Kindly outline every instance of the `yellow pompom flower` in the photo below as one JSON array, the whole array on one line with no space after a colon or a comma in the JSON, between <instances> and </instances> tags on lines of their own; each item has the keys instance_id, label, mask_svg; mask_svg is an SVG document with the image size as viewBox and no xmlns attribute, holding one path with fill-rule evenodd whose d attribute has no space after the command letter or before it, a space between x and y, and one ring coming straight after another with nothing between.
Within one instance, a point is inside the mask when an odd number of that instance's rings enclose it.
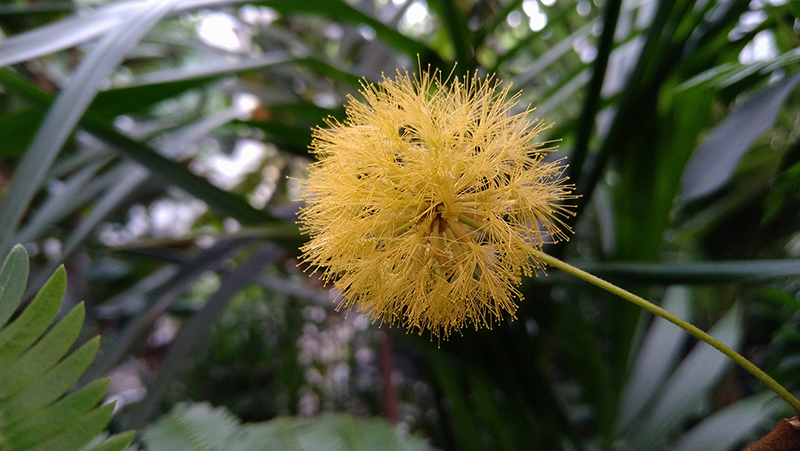
<instances>
[{"instance_id":1,"label":"yellow pompom flower","mask_svg":"<svg viewBox=\"0 0 800 451\"><path fill-rule=\"evenodd\" d=\"M526 119L531 110L512 115L520 95L509 96L509 87L499 89L493 76L454 78L450 84L442 81L439 73L423 72L413 79L407 72L377 85L363 83L364 103L351 97L346 107L346 121L329 120L327 128L314 129L311 150L319 160L310 166L308 179L300 183L305 204L299 215L303 230L311 239L301 248L303 262L322 268L322 279L333 282L342 295L339 307L354 308L382 323L401 323L408 328L447 338L451 332L471 324L476 328L489 327L506 312L513 317L522 294L517 289L523 274L529 276L544 264L532 257L531 249L540 249L544 243L567 239L561 216L571 213L560 201L572 198L572 187L565 184L563 162L544 162L544 154L555 149L534 139L546 126L540 121Z\"/></svg>"}]
</instances>

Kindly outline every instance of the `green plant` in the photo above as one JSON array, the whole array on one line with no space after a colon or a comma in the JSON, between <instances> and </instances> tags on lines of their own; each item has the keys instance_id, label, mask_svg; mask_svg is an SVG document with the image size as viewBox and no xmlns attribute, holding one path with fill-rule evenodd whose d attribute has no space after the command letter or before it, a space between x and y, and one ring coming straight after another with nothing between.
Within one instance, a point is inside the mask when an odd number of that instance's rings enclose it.
<instances>
[{"instance_id":1,"label":"green plant","mask_svg":"<svg viewBox=\"0 0 800 451\"><path fill-rule=\"evenodd\" d=\"M29 272L28 255L23 245L16 245L11 251L0 270L0 369L0 449L9 451L24 450L79 450L98 436L109 423L114 407L113 403L96 407L105 394L109 383L108 379L97 380L74 392L66 394L92 362L99 346L99 337L95 337L68 354L81 330L84 317L84 303L78 304L55 325L50 328L61 306L66 287L66 272L62 266L57 270L29 305L16 318L8 322L19 304L25 288ZM129 431L105 439L91 447L91 451L120 451L130 443L136 433Z\"/></svg>"},{"instance_id":2,"label":"green plant","mask_svg":"<svg viewBox=\"0 0 800 451\"><path fill-rule=\"evenodd\" d=\"M658 299L666 286L691 285L691 312L704 330L719 322L735 303L744 311L740 352L797 393L797 287L800 208L798 116L799 2L709 1L378 0L278 1L185 0L166 12L149 1L15 1L0 5L0 199L0 255L18 241L44 251L33 257L32 284L38 288L63 261L88 283L89 295L111 328L106 350L90 372L95 376L141 354L140 339L164 312L186 318L178 345L153 372L146 405L164 408L161 385L178 379L177 367L191 354L185 344L199 341L234 290L260 278L243 274L217 290L193 290L205 278L229 279L231 268L246 265L256 239L277 241L292 256L302 244L290 213L298 193L284 175L302 178L312 129L330 115L342 119L341 105L363 76L372 81L420 61L446 72L487 71L524 92L520 104L536 106L535 115L554 125L544 139L560 139L581 204L574 222L574 238L546 251L648 299ZM423 356L398 370L423 386L428 410L416 410L414 421L442 449L614 449L635 438L619 417L633 384L632 363L647 352L640 339L651 319L637 309L554 270L547 276L523 281L518 319L482 333L467 331L441 346L398 333L398 355ZM759 384L742 371L733 369L694 392L707 408L685 411L680 421L659 417L658 396L648 399L648 422L676 425L660 445L668 450L696 421L723 435L726 423L709 421L735 407L742 430L770 415ZM227 156L245 139L267 142L268 152L239 182L220 190L202 170L207 156ZM206 207L190 227L171 235L152 230L126 235L128 225L165 203ZM200 40L195 29L212 15L230 18L249 45L240 52L221 49ZM269 289L300 296L298 288L322 297L319 287L305 284L289 259ZM771 285L787 305L772 322L754 321L749 313L766 305L753 291ZM257 96L259 105L248 118L236 115L233 98L243 93ZM281 342L270 351L291 361L294 342ZM745 55L763 38L772 43L766 53ZM279 375L300 387L304 375L288 371ZM259 307L275 308L267 295ZM302 318L296 306L285 317ZM77 69L85 62L93 63L95 70ZM678 360L687 350L677 345Z\"/></svg>"},{"instance_id":3,"label":"green plant","mask_svg":"<svg viewBox=\"0 0 800 451\"><path fill-rule=\"evenodd\" d=\"M142 439L148 451L197 450L276 451L291 449L299 451L324 450L336 451L341 450L366 451L370 450L411 451L429 449L424 440L414 435L403 435L382 419L358 419L346 414L328 414L315 418L283 417L265 422L243 424L226 409L219 407L215 408L206 403L188 404L183 403L175 406L173 410L142 431Z\"/></svg>"}]
</instances>

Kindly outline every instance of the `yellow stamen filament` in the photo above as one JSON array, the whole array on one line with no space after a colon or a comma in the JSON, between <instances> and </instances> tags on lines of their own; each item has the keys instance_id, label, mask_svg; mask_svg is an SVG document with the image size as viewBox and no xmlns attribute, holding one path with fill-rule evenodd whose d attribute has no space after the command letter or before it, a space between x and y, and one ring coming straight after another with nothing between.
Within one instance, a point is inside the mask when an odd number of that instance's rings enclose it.
<instances>
[{"instance_id":1,"label":"yellow stamen filament","mask_svg":"<svg viewBox=\"0 0 800 451\"><path fill-rule=\"evenodd\" d=\"M543 265L531 254L545 242L566 239L568 231L555 215L571 212L560 202L573 198L571 186L565 185L562 162L544 162L543 155L552 149L536 142L536 136L547 128L541 121L527 119L529 111L511 114L519 95L510 95L508 87L500 89L493 78L465 77L445 86L438 73L422 72L416 79L404 73L377 86L363 83L363 101L349 99L346 122L329 121L328 128L315 129L311 150L319 160L311 165L308 179L301 184L305 206L298 217L310 239L302 248L302 261L321 269L321 279L333 282L342 294L340 308L355 308L383 323L402 322L406 327L444 337L466 326L489 327L505 315L513 317L521 296L516 288L524 275Z\"/></svg>"}]
</instances>

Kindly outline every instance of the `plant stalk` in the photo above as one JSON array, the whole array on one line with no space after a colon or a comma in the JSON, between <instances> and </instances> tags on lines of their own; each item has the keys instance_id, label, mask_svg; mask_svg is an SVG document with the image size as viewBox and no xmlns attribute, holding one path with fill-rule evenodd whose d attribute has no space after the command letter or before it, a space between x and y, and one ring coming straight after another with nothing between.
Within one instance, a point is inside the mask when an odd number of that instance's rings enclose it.
<instances>
[{"instance_id":1,"label":"plant stalk","mask_svg":"<svg viewBox=\"0 0 800 451\"><path fill-rule=\"evenodd\" d=\"M638 306L675 324L696 337L717 349L760 380L791 406L797 416L800 417L800 401L796 398L775 380L744 357L735 351L692 324L674 315L660 307L624 289L547 254L537 249L532 249L533 257L546 264L577 277L637 305Z\"/></svg>"},{"instance_id":2,"label":"plant stalk","mask_svg":"<svg viewBox=\"0 0 800 451\"><path fill-rule=\"evenodd\" d=\"M800 401L796 398L775 380L747 359L735 351L692 324L676 316L662 308L624 289L569 264L538 249L532 248L531 253L533 257L546 264L561 270L622 298L644 309L669 321L720 351L746 370L755 376L792 407L796 416L800 418ZM457 219L462 223L476 230L481 229L481 225L476 221L462 214Z\"/></svg>"}]
</instances>

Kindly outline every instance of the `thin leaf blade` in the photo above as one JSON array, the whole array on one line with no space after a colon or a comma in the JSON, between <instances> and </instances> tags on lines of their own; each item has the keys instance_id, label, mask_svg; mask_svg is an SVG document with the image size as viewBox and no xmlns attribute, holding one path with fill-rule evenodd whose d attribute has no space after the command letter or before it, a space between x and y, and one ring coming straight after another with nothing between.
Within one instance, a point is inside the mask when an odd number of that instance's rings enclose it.
<instances>
[{"instance_id":1,"label":"thin leaf blade","mask_svg":"<svg viewBox=\"0 0 800 451\"><path fill-rule=\"evenodd\" d=\"M110 379L100 379L65 397L54 404L21 421L6 426L4 432L5 437L13 448L22 449L30 449L37 443L61 432L71 426L71 420L84 414L100 402L108 389Z\"/></svg>"},{"instance_id":2,"label":"thin leaf blade","mask_svg":"<svg viewBox=\"0 0 800 451\"><path fill-rule=\"evenodd\" d=\"M754 141L772 127L783 104L800 81L800 73L765 88L755 94L717 126L694 152L687 165L681 183L682 192L681 197L684 202L695 200L710 194L721 188L731 179L739 162Z\"/></svg>"},{"instance_id":3,"label":"thin leaf blade","mask_svg":"<svg viewBox=\"0 0 800 451\"><path fill-rule=\"evenodd\" d=\"M61 91L17 168L9 189L7 198L0 210L0 254L4 253L13 239L13 235L21 219L61 148L99 89L133 46L172 8L171 3L158 0L150 0L139 5L136 10L117 28L108 33L92 50L80 64L72 76L69 84Z\"/></svg>"},{"instance_id":4,"label":"thin leaf blade","mask_svg":"<svg viewBox=\"0 0 800 451\"><path fill-rule=\"evenodd\" d=\"M0 329L2 329L13 314L19 304L24 293L29 273L29 260L27 252L23 246L18 244L14 246L9 254L6 258L0 271Z\"/></svg>"},{"instance_id":5,"label":"thin leaf blade","mask_svg":"<svg viewBox=\"0 0 800 451\"><path fill-rule=\"evenodd\" d=\"M49 439L35 445L35 449L44 449L54 451L68 451L80 448L87 443L104 429L109 422L113 412L114 404L110 403L93 410L86 415L82 416L80 420L74 424L66 431Z\"/></svg>"},{"instance_id":6,"label":"thin leaf blade","mask_svg":"<svg viewBox=\"0 0 800 451\"><path fill-rule=\"evenodd\" d=\"M776 399L775 395L769 392L764 392L740 400L708 417L693 427L677 441L672 448L673 451L724 451L730 449L772 418L782 407L782 403L768 402Z\"/></svg>"},{"instance_id":7,"label":"thin leaf blade","mask_svg":"<svg viewBox=\"0 0 800 451\"><path fill-rule=\"evenodd\" d=\"M115 435L105 440L96 446L85 451L121 451L127 448L132 442L136 435L135 431L127 431L116 435Z\"/></svg>"},{"instance_id":8,"label":"thin leaf blade","mask_svg":"<svg viewBox=\"0 0 800 451\"><path fill-rule=\"evenodd\" d=\"M10 398L5 400L0 405L0 411L5 422L10 424L28 417L40 409L55 401L70 389L86 370L99 350L99 337L95 337L86 343L51 370L42 378L25 390Z\"/></svg>"},{"instance_id":9,"label":"thin leaf blade","mask_svg":"<svg viewBox=\"0 0 800 451\"><path fill-rule=\"evenodd\" d=\"M647 333L631 370L631 375L625 387L620 404L620 409L617 422L617 431L625 431L638 418L641 412L650 401L668 375L679 355L682 345L686 338L685 332L677 326L660 317L654 320ZM683 319L690 320L690 300L688 290L684 287L674 286L669 288L665 295L662 307L666 310Z\"/></svg>"},{"instance_id":10,"label":"thin leaf blade","mask_svg":"<svg viewBox=\"0 0 800 451\"><path fill-rule=\"evenodd\" d=\"M0 332L0 361L4 365L14 360L33 344L51 324L59 309L66 289L66 272L63 266L60 266L37 295L32 302L15 321Z\"/></svg>"},{"instance_id":11,"label":"thin leaf blade","mask_svg":"<svg viewBox=\"0 0 800 451\"><path fill-rule=\"evenodd\" d=\"M85 314L84 306L81 302L51 330L27 351L9 364L0 369L0 384L3 388L3 392L0 396L4 398L12 396L35 383L42 374L54 367L58 362L68 351L76 340L82 326Z\"/></svg>"},{"instance_id":12,"label":"thin leaf blade","mask_svg":"<svg viewBox=\"0 0 800 451\"><path fill-rule=\"evenodd\" d=\"M664 388L650 413L634 429L629 445L631 449L657 449L666 439L668 435L688 416L702 407L703 397L731 363L726 356L710 346L700 342L681 363L674 373L664 384ZM708 333L728 347L736 349L742 338L739 326L741 318L741 308L734 306Z\"/></svg>"}]
</instances>

